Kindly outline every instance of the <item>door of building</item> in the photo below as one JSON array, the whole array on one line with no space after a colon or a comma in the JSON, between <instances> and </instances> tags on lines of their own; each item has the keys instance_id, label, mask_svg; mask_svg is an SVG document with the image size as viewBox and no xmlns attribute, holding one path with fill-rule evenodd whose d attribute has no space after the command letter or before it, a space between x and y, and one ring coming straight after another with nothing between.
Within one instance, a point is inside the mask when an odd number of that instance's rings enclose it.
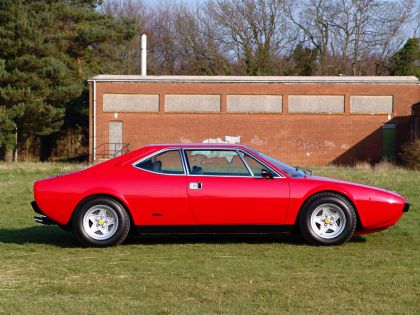
<instances>
[{"instance_id":1,"label":"door of building","mask_svg":"<svg viewBox=\"0 0 420 315\"><path fill-rule=\"evenodd\" d=\"M113 122L109 122L109 157L113 158L117 156L122 155L122 131L123 125L121 121L111 121Z\"/></svg>"},{"instance_id":2,"label":"door of building","mask_svg":"<svg viewBox=\"0 0 420 315\"><path fill-rule=\"evenodd\" d=\"M391 161L395 160L396 148L396 125L394 124L385 124L382 129L382 159L386 160Z\"/></svg>"}]
</instances>

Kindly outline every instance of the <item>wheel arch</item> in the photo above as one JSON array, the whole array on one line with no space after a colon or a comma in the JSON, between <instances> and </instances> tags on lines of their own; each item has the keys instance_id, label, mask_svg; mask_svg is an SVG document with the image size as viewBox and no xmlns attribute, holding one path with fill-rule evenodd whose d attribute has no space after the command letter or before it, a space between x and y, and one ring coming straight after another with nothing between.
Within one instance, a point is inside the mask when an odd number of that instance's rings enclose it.
<instances>
[{"instance_id":1,"label":"wheel arch","mask_svg":"<svg viewBox=\"0 0 420 315\"><path fill-rule=\"evenodd\" d=\"M308 203L311 198L317 195L325 193L331 193L339 196L343 198L349 202L353 207L355 211L357 219L357 222L356 231L362 230L363 228L362 222L361 222L357 207L356 206L353 200L347 195L339 191L329 189L327 190L323 190L315 192L307 196L305 200L299 209L298 215L296 216L294 224L297 228L299 220L302 211Z\"/></svg>"},{"instance_id":2,"label":"wheel arch","mask_svg":"<svg viewBox=\"0 0 420 315\"><path fill-rule=\"evenodd\" d=\"M74 208L71 216L67 225L66 224L66 228L71 228L74 216L79 207L80 207L87 202L92 199L97 198L108 198L113 200L119 203L125 210L128 214L130 221L131 226L134 226L134 223L131 212L127 204L123 199L123 198L107 193L96 193L87 196L82 199L78 203Z\"/></svg>"}]
</instances>

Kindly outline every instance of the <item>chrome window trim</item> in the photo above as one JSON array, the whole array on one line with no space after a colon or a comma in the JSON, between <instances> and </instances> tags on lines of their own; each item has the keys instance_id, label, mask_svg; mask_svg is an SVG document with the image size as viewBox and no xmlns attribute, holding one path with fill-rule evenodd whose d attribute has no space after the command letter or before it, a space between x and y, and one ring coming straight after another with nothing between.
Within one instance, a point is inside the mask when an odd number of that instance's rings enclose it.
<instances>
[{"instance_id":1,"label":"chrome window trim","mask_svg":"<svg viewBox=\"0 0 420 315\"><path fill-rule=\"evenodd\" d=\"M184 164L183 161L181 150L181 148L165 148L158 151L152 153L138 160L130 165L136 169L140 170L154 174L160 175L171 176L186 176L186 169ZM168 152L169 151L178 151L178 152L183 169L183 173L181 174L173 174L161 173L149 170L144 169L136 166L136 164L140 163L146 160L162 153Z\"/></svg>"},{"instance_id":2,"label":"chrome window trim","mask_svg":"<svg viewBox=\"0 0 420 315\"><path fill-rule=\"evenodd\" d=\"M255 175L249 166L245 161L243 157L238 153L241 152L239 149L236 149L236 152L239 157L248 170L249 172L252 176L253 177L255 177Z\"/></svg>"},{"instance_id":3,"label":"chrome window trim","mask_svg":"<svg viewBox=\"0 0 420 315\"><path fill-rule=\"evenodd\" d=\"M249 166L243 159L238 152L243 152L241 153L247 154L257 161L263 165L275 175L273 179L281 178L285 178L285 176L275 170L253 154L249 152L239 148L233 148L229 149L217 148L207 147L209 148L197 147L191 147L186 148L178 147L168 147L152 153L138 160L131 164L131 166L137 169L154 174L160 175L171 176L191 176L196 177L203 176L207 177L242 178L263 178L254 175ZM189 173L188 163L186 155L185 150L222 150L235 151L239 156L244 164L251 175L246 176L228 175L215 175L193 174ZM140 163L156 155L166 152L167 151L178 151L181 161L183 168L183 174L172 174L160 173L140 168L135 165Z\"/></svg>"},{"instance_id":4,"label":"chrome window trim","mask_svg":"<svg viewBox=\"0 0 420 315\"><path fill-rule=\"evenodd\" d=\"M263 165L274 174L273 179L282 179L286 177L275 170L260 159L247 151L240 148L233 148L227 149L219 148L215 148L207 147L209 148L197 147L191 147L186 148L181 148L182 157L183 157L185 165L184 166L186 171L186 175L195 177L202 176L209 177L242 178L263 178L259 176L250 175L246 176L224 175L216 175L194 174L190 174L188 166L188 163L186 155L185 150L225 150L236 151L239 156L244 163L250 173L253 174L248 165L242 158L238 153L238 151L247 154L257 161Z\"/></svg>"},{"instance_id":5,"label":"chrome window trim","mask_svg":"<svg viewBox=\"0 0 420 315\"><path fill-rule=\"evenodd\" d=\"M256 178L256 177L248 175L247 176L231 175L216 175L198 174L190 174L186 176L197 177L212 177L229 178Z\"/></svg>"},{"instance_id":6,"label":"chrome window trim","mask_svg":"<svg viewBox=\"0 0 420 315\"><path fill-rule=\"evenodd\" d=\"M239 150L236 148L231 148L227 149L221 148L182 148L181 150L185 159L185 168L187 172L187 176L198 176L219 177L224 177L245 178L252 178L255 176L246 175L248 176L232 175L218 175L198 174L191 174L189 171L189 166L188 168L189 162L185 151L199 150L204 151L210 151L214 150L219 151L233 151L238 155L242 162L243 162L237 151ZM249 173L249 174L253 174L251 173L246 163L244 163L244 165Z\"/></svg>"},{"instance_id":7,"label":"chrome window trim","mask_svg":"<svg viewBox=\"0 0 420 315\"><path fill-rule=\"evenodd\" d=\"M186 176L190 175L189 171L188 164L186 157L186 155L184 151L184 148L180 148L181 159L183 164L184 169Z\"/></svg>"},{"instance_id":8,"label":"chrome window trim","mask_svg":"<svg viewBox=\"0 0 420 315\"><path fill-rule=\"evenodd\" d=\"M251 153L242 149L238 149L238 151L245 153L243 154L248 154L249 156L257 161L261 164L265 166L269 170L272 172L273 172L274 175L278 175L276 176L278 177L274 176L274 178L284 178L286 177L280 173L272 168L272 167L268 165L260 159ZM247 164L246 161L245 163ZM253 176L256 177L258 176Z\"/></svg>"}]
</instances>

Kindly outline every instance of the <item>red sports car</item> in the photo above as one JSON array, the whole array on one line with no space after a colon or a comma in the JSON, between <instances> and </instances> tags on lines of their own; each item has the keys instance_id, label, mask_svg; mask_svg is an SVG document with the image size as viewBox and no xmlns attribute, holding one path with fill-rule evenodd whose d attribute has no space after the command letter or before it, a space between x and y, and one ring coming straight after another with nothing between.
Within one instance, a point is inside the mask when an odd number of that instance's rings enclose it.
<instances>
[{"instance_id":1,"label":"red sports car","mask_svg":"<svg viewBox=\"0 0 420 315\"><path fill-rule=\"evenodd\" d=\"M312 175L309 171L290 166L244 145L206 144L163 144L148 146L81 171L36 181L34 187L33 210L41 215L34 217L37 222L45 224L56 224L64 228L72 230L81 243L87 246L110 246L122 243L130 230L134 229L143 234L182 233L272 233L289 232L297 228L309 243L319 245L336 245L347 241L355 234L363 234L382 230L394 225L409 208L409 203L401 196L391 191L359 184Z\"/></svg>"}]
</instances>

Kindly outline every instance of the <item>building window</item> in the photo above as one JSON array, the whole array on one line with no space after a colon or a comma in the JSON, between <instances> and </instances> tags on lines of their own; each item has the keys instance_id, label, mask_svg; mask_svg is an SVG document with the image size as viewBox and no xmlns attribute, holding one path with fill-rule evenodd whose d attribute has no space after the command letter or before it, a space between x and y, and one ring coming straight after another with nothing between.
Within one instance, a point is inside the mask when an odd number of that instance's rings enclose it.
<instances>
[{"instance_id":1,"label":"building window","mask_svg":"<svg viewBox=\"0 0 420 315\"><path fill-rule=\"evenodd\" d=\"M159 112L159 95L155 94L103 94L103 111L106 112Z\"/></svg>"},{"instance_id":2,"label":"building window","mask_svg":"<svg viewBox=\"0 0 420 315\"><path fill-rule=\"evenodd\" d=\"M288 109L289 113L340 113L344 113L344 95L289 95L288 100Z\"/></svg>"},{"instance_id":3,"label":"building window","mask_svg":"<svg viewBox=\"0 0 420 315\"><path fill-rule=\"evenodd\" d=\"M220 112L220 95L193 95L171 94L166 94L165 97L165 112L170 112L174 113L179 112L206 112L204 113Z\"/></svg>"},{"instance_id":4,"label":"building window","mask_svg":"<svg viewBox=\"0 0 420 315\"><path fill-rule=\"evenodd\" d=\"M227 95L227 112L234 113L282 113L282 95Z\"/></svg>"},{"instance_id":5,"label":"building window","mask_svg":"<svg viewBox=\"0 0 420 315\"><path fill-rule=\"evenodd\" d=\"M351 113L362 114L389 114L393 112L393 96L387 95L389 96L365 95L351 95L350 98L350 109Z\"/></svg>"}]
</instances>

